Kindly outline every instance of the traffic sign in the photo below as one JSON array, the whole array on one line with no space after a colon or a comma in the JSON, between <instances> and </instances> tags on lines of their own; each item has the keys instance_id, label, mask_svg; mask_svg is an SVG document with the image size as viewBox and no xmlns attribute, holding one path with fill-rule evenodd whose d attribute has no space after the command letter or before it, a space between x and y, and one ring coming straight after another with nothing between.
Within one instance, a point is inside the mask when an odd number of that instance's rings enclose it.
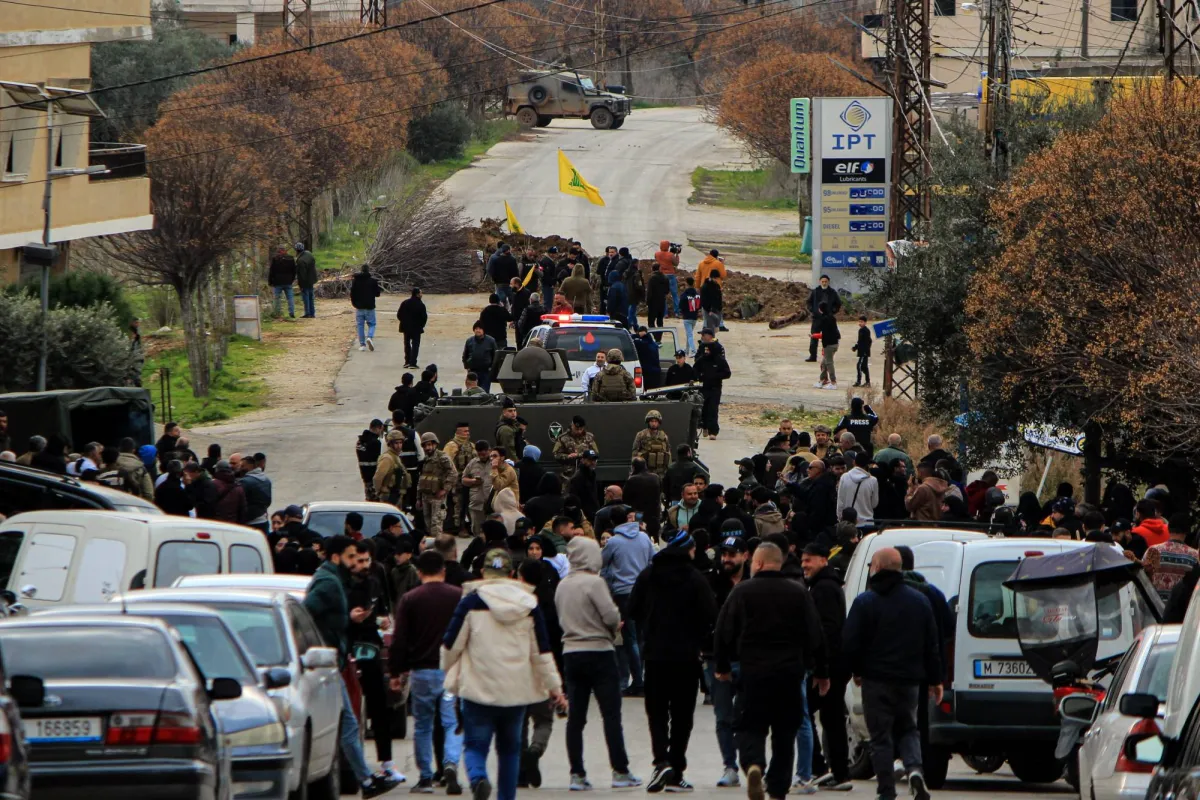
<instances>
[{"instance_id":1,"label":"traffic sign","mask_svg":"<svg viewBox=\"0 0 1200 800\"><path fill-rule=\"evenodd\" d=\"M882 338L886 336L892 335L897 332L896 318L890 318L874 323L872 326L875 338Z\"/></svg>"}]
</instances>

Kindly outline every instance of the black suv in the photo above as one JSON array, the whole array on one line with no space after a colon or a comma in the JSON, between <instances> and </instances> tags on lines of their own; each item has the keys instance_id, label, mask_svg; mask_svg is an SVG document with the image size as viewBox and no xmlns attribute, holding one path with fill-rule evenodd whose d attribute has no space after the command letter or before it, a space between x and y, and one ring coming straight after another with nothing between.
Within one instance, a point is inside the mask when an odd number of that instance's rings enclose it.
<instances>
[{"instance_id":1,"label":"black suv","mask_svg":"<svg viewBox=\"0 0 1200 800\"><path fill-rule=\"evenodd\" d=\"M161 514L161 510L152 503L140 497L108 487L8 462L0 462L0 514L7 516L26 511L64 509L91 509L114 510Z\"/></svg>"}]
</instances>

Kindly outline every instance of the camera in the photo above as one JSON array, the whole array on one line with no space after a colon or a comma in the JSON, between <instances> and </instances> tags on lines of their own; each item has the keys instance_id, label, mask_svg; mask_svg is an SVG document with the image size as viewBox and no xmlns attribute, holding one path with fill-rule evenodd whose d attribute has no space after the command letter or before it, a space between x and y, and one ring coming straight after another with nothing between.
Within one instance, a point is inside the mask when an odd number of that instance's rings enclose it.
<instances>
[{"instance_id":1,"label":"camera","mask_svg":"<svg viewBox=\"0 0 1200 800\"><path fill-rule=\"evenodd\" d=\"M675 254L680 254L682 249L682 244L671 242L669 242L669 252Z\"/></svg>"}]
</instances>

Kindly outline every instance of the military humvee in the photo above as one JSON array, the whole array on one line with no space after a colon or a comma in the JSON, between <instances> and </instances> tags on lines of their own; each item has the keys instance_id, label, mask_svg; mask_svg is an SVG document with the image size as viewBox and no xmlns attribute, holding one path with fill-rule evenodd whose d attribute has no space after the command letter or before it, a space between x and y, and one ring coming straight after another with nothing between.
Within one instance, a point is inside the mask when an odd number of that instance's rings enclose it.
<instances>
[{"instance_id":1,"label":"military humvee","mask_svg":"<svg viewBox=\"0 0 1200 800\"><path fill-rule=\"evenodd\" d=\"M589 119L595 129L616 129L621 127L631 110L630 100L615 90L619 87L609 87L609 91L600 91L590 78L582 77L573 70L551 71L522 72L519 83L508 86L504 113L515 118L525 127L547 127L554 118L570 118Z\"/></svg>"}]
</instances>

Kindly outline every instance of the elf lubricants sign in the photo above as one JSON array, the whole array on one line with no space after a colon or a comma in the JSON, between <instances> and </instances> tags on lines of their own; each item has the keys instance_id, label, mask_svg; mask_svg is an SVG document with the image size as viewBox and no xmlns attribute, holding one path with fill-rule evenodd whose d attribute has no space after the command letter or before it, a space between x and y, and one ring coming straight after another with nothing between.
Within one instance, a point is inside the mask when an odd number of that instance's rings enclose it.
<instances>
[{"instance_id":1,"label":"elf lubricants sign","mask_svg":"<svg viewBox=\"0 0 1200 800\"><path fill-rule=\"evenodd\" d=\"M814 244L813 263L814 280L824 271L831 269L886 266L886 245L889 199L892 113L891 98L814 98L813 105L814 178L812 192Z\"/></svg>"}]
</instances>

